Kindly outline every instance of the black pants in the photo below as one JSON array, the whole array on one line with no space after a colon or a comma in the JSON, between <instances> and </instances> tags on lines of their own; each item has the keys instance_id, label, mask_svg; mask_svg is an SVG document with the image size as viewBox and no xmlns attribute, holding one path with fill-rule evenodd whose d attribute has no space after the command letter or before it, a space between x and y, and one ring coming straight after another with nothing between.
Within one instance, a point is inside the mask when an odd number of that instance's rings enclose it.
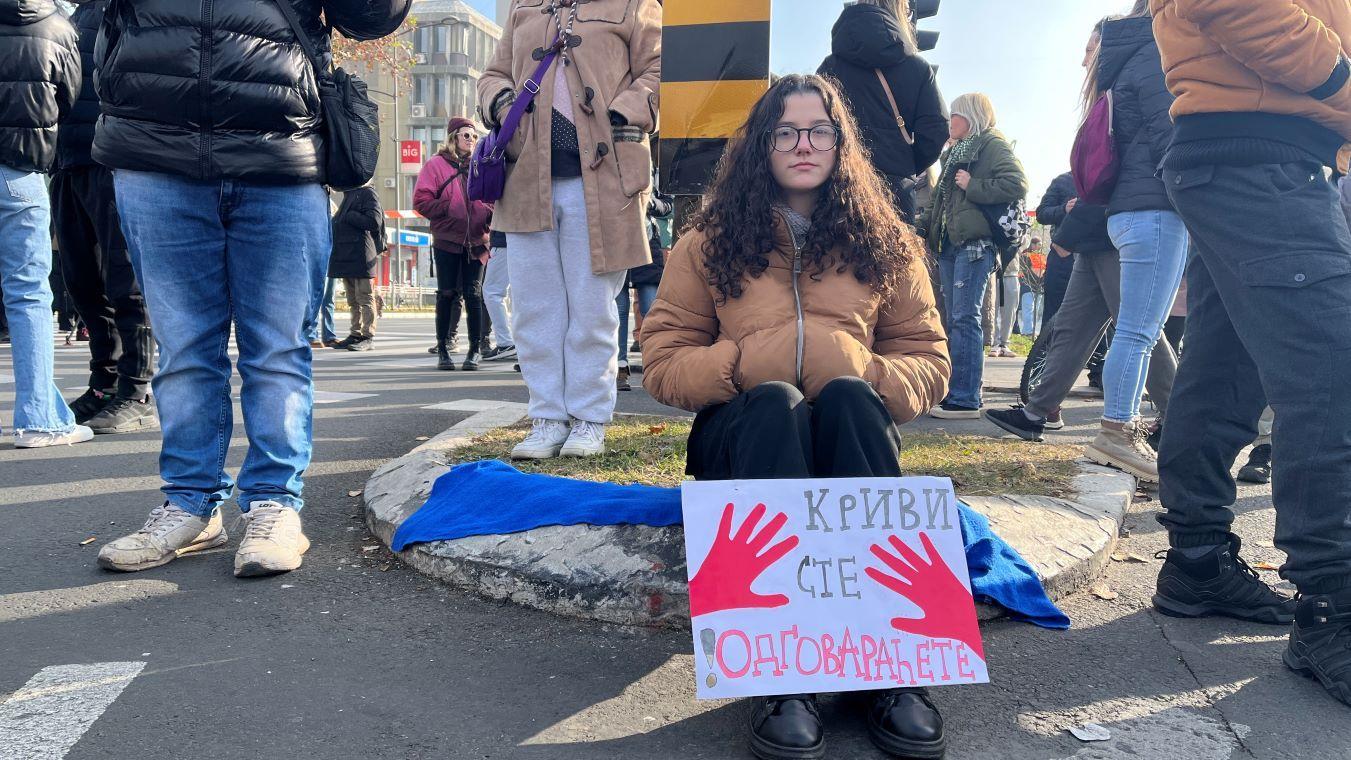
<instances>
[{"instance_id":1,"label":"black pants","mask_svg":"<svg viewBox=\"0 0 1351 760\"><path fill-rule=\"evenodd\" d=\"M483 317L485 311L482 298L483 266L472 253L456 253L438 248L434 250L434 263L438 285L436 305L436 340L443 343L456 332L462 311L466 315L471 350L477 350L486 332Z\"/></svg>"},{"instance_id":2,"label":"black pants","mask_svg":"<svg viewBox=\"0 0 1351 760\"><path fill-rule=\"evenodd\" d=\"M1336 192L1313 161L1245 167L1212 165L1163 173L1166 187L1190 234L1195 251L1187 269L1188 313L1184 337L1185 350L1173 390L1159 458L1163 515L1173 547L1225 544L1233 522L1236 487L1230 470L1239 452L1256 438L1259 416L1269 403L1276 416L1272 442L1276 546L1289 556L1281 574L1304 593L1329 593L1351 586L1351 397L1346 393L1351 372L1351 235Z\"/></svg>"},{"instance_id":3,"label":"black pants","mask_svg":"<svg viewBox=\"0 0 1351 760\"><path fill-rule=\"evenodd\" d=\"M66 287L90 337L90 388L131 398L142 398L149 393L153 368L154 344L144 299L137 283L117 214L111 170L96 165L57 172L50 185L54 226L59 243L59 256Z\"/></svg>"},{"instance_id":4,"label":"black pants","mask_svg":"<svg viewBox=\"0 0 1351 760\"><path fill-rule=\"evenodd\" d=\"M1043 301L1042 332L1046 331L1063 302L1069 283L1073 269L1074 257L1061 257L1053 251L1047 255L1047 265L1043 280Z\"/></svg>"},{"instance_id":5,"label":"black pants","mask_svg":"<svg viewBox=\"0 0 1351 760\"><path fill-rule=\"evenodd\" d=\"M827 385L813 404L805 401L801 391L784 382L766 383L742 394L730 402L705 409L696 418L688 443L687 473L700 480L841 477L900 476L899 454L900 434L874 389L859 378L838 378Z\"/></svg>"}]
</instances>

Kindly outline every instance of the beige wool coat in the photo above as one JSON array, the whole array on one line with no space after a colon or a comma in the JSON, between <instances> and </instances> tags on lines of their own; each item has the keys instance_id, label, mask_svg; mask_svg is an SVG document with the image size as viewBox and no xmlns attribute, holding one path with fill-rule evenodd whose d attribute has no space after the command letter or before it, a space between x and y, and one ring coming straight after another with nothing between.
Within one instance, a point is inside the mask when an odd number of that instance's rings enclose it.
<instances>
[{"instance_id":1,"label":"beige wool coat","mask_svg":"<svg viewBox=\"0 0 1351 760\"><path fill-rule=\"evenodd\" d=\"M579 0L573 32L582 42L568 51L573 64L564 68L570 88L579 144L590 235L592 271L597 274L612 273L651 263L644 222L653 171L649 135L657 129L660 70L662 10L657 0ZM531 112L526 113L508 149L508 177L503 198L495 204L493 229L514 234L552 230L551 134L555 71L552 67L541 84ZM547 0L514 0L509 20L494 57L478 83L479 110L486 122L496 123L491 108L503 90L518 91L539 64L532 53L551 44L557 31ZM615 141L608 112L615 111L640 130L640 138ZM566 21L568 8L554 9Z\"/></svg>"}]
</instances>

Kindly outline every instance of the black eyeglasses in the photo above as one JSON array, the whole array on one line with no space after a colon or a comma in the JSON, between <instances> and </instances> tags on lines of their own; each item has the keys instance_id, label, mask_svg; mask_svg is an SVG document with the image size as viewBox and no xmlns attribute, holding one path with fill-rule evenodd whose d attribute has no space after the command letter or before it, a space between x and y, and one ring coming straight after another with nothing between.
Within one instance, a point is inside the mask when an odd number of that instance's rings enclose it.
<instances>
[{"instance_id":1,"label":"black eyeglasses","mask_svg":"<svg viewBox=\"0 0 1351 760\"><path fill-rule=\"evenodd\" d=\"M802 129L786 126L778 126L770 131L771 141L772 146L775 151L788 153L795 151L800 143L802 134L806 132L809 145L816 151L831 151L837 146L840 136L840 129L834 125L827 124Z\"/></svg>"}]
</instances>

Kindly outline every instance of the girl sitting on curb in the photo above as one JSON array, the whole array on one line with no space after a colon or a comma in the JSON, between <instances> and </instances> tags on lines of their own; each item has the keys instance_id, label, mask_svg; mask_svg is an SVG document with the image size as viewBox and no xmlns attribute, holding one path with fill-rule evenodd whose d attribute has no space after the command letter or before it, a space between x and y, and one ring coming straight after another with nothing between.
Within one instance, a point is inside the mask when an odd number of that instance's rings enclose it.
<instances>
[{"instance_id":1,"label":"girl sitting on curb","mask_svg":"<svg viewBox=\"0 0 1351 760\"><path fill-rule=\"evenodd\" d=\"M898 425L914 419L944 397L951 367L919 239L900 217L882 179L871 166L853 118L833 84L818 76L784 76L760 99L728 149L703 210L669 256L658 296L644 322L645 386L658 401L698 413L690 436L687 472L699 479L900 476ZM904 757L942 757L945 743L942 719L924 689L895 689L871 693L868 723L872 740L885 751ZM819 758L825 755L823 729L814 694L758 698L751 712L750 745L760 758Z\"/></svg>"}]
</instances>

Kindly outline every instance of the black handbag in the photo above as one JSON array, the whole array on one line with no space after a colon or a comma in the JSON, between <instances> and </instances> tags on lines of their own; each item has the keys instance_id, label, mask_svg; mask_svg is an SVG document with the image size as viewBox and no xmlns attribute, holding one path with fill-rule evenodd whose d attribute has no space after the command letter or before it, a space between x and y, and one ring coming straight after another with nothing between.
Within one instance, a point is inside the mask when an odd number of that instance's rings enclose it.
<instances>
[{"instance_id":1,"label":"black handbag","mask_svg":"<svg viewBox=\"0 0 1351 760\"><path fill-rule=\"evenodd\" d=\"M322 159L326 185L343 192L365 185L374 177L379 157L380 139L378 107L370 98L364 80L339 67L327 72L313 42L303 27L289 0L274 0L285 16L314 69L320 97L324 148ZM325 31L332 33L330 25Z\"/></svg>"}]
</instances>

